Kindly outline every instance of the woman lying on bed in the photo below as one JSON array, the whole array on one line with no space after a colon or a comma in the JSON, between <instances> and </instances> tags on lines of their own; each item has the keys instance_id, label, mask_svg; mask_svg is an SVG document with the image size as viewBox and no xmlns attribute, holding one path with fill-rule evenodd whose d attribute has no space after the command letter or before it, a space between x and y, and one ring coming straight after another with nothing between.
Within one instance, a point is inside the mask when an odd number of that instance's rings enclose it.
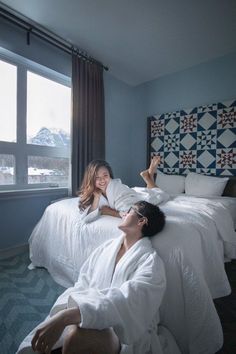
<instances>
[{"instance_id":1,"label":"woman lying on bed","mask_svg":"<svg viewBox=\"0 0 236 354\"><path fill-rule=\"evenodd\" d=\"M79 197L79 207L83 221L86 223L93 221L100 215L108 215L118 217L122 217L123 212L126 212L130 207L132 205L143 198L147 201L153 204L158 205L163 202L165 202L169 199L169 195L157 187L154 181L154 174L160 162L160 158L156 156L152 159L148 170L142 171L140 174L148 186L143 193L138 192L135 190L130 188L122 183L120 179L114 179L112 170L109 164L103 160L93 160L88 166L85 172L81 187L78 193Z\"/></svg>"}]
</instances>

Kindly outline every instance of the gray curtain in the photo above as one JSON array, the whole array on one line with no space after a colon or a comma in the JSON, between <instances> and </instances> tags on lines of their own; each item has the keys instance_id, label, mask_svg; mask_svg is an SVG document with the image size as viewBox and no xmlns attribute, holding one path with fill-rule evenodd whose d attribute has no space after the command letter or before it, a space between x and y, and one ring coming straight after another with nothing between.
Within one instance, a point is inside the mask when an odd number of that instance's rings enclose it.
<instances>
[{"instance_id":1,"label":"gray curtain","mask_svg":"<svg viewBox=\"0 0 236 354\"><path fill-rule=\"evenodd\" d=\"M76 191L79 189L85 169L89 162L94 159L104 159L105 155L105 124L104 95L103 72L103 67L95 63L91 63L80 58L74 53L72 55L72 117L73 121L72 126L72 195L76 195Z\"/></svg>"}]
</instances>

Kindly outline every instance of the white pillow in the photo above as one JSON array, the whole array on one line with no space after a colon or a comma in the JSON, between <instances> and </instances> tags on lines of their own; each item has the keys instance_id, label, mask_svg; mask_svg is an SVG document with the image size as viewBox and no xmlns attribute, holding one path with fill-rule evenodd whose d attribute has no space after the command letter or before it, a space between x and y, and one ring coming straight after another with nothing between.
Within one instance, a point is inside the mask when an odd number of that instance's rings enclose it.
<instances>
[{"instance_id":1,"label":"white pillow","mask_svg":"<svg viewBox=\"0 0 236 354\"><path fill-rule=\"evenodd\" d=\"M184 193L185 187L185 177L183 176L175 175L171 175L165 174L157 170L156 183L157 186L161 189L169 194L179 194Z\"/></svg>"},{"instance_id":2,"label":"white pillow","mask_svg":"<svg viewBox=\"0 0 236 354\"><path fill-rule=\"evenodd\" d=\"M221 196L223 192L227 182L229 178L224 178L208 176L203 175L191 172L187 175L187 176L185 180L185 193L189 195L204 196Z\"/></svg>"}]
</instances>

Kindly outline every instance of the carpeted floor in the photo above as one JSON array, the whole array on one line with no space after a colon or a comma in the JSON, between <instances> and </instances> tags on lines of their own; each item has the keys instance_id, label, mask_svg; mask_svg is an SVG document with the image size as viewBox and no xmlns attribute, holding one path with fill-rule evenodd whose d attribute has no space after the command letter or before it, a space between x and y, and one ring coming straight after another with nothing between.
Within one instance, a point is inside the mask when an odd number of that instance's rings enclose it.
<instances>
[{"instance_id":1,"label":"carpeted floor","mask_svg":"<svg viewBox=\"0 0 236 354\"><path fill-rule=\"evenodd\" d=\"M23 253L5 260L0 260L0 354L14 354L24 337L40 322L46 317L52 305L60 294L64 291L64 288L55 283L49 274L45 269L39 268L31 271L27 268L29 264L28 252Z\"/></svg>"},{"instance_id":2,"label":"carpeted floor","mask_svg":"<svg viewBox=\"0 0 236 354\"><path fill-rule=\"evenodd\" d=\"M30 272L27 267L29 263L28 253L25 252L21 254L5 260L0 260L0 354L14 354L20 343L27 334L40 322L45 318L58 295L62 293L64 288L55 283L45 269L36 269ZM224 346L217 354L236 354L236 261L226 264L226 270L230 280L232 288L232 293L230 296L216 300L215 303L218 312L221 319L224 332L225 341Z\"/></svg>"}]
</instances>

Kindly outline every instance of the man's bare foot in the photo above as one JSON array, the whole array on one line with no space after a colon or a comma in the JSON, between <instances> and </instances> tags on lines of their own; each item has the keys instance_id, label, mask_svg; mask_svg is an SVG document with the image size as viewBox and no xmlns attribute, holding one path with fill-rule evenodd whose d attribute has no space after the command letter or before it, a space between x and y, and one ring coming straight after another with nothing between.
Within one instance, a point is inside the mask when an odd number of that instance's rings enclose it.
<instances>
[{"instance_id":1,"label":"man's bare foot","mask_svg":"<svg viewBox=\"0 0 236 354\"><path fill-rule=\"evenodd\" d=\"M153 158L151 160L150 167L149 165L148 171L150 176L153 176L156 172L157 168L160 163L161 159L160 156L153 156Z\"/></svg>"}]
</instances>

